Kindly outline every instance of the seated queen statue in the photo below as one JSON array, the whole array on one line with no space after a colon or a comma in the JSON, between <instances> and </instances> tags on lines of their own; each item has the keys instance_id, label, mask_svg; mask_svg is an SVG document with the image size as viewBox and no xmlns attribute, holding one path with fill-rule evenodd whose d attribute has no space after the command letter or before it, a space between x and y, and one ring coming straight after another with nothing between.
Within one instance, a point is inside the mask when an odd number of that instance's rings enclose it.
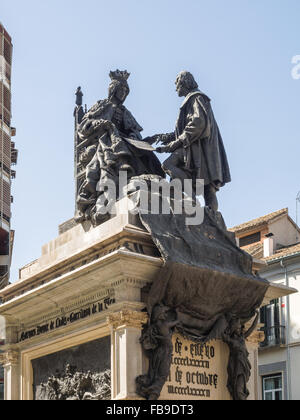
<instances>
[{"instance_id":1,"label":"seated queen statue","mask_svg":"<svg viewBox=\"0 0 300 420\"><path fill-rule=\"evenodd\" d=\"M161 168L161 163L155 155L152 148L147 141L143 141L141 134L142 128L124 105L123 105L130 91L127 81L130 75L127 71L115 71L110 73L111 82L109 88L108 99L98 101L84 116L78 128L79 145L82 151L78 159L85 171L85 179L79 190L77 200L77 212L74 219L78 222L90 219L94 225L99 224L105 220L102 210L103 204L103 191L99 191L99 184L104 183L108 180L114 182L118 191L119 171L126 171L128 181L134 176L139 176L143 174L165 176Z\"/></svg>"}]
</instances>

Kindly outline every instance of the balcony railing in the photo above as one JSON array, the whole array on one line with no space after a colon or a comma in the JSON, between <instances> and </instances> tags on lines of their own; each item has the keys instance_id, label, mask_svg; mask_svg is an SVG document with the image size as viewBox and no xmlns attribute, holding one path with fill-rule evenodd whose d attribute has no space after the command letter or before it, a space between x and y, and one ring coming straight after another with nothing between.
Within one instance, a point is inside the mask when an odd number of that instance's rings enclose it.
<instances>
[{"instance_id":1,"label":"balcony railing","mask_svg":"<svg viewBox=\"0 0 300 420\"><path fill-rule=\"evenodd\" d=\"M265 335L265 339L261 344L261 348L272 347L276 346L285 345L286 343L286 330L285 326L274 326L270 327L264 327L260 330L263 331Z\"/></svg>"}]
</instances>

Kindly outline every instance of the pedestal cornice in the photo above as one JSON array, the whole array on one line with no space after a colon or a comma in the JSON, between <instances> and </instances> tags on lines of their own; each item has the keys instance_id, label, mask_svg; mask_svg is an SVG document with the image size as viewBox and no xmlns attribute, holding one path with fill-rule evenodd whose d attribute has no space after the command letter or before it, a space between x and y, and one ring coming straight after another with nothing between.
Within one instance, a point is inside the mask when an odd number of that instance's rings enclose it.
<instances>
[{"instance_id":1,"label":"pedestal cornice","mask_svg":"<svg viewBox=\"0 0 300 420\"><path fill-rule=\"evenodd\" d=\"M129 310L125 310L117 313L110 314L107 318L107 323L114 329L116 329L122 327L131 327L139 329L142 329L143 325L147 323L148 321L148 314L145 312L140 312Z\"/></svg>"},{"instance_id":2,"label":"pedestal cornice","mask_svg":"<svg viewBox=\"0 0 300 420\"><path fill-rule=\"evenodd\" d=\"M19 361L19 352L14 350L8 350L3 353L0 354L0 364L4 366L5 367L14 365L18 365Z\"/></svg>"}]
</instances>

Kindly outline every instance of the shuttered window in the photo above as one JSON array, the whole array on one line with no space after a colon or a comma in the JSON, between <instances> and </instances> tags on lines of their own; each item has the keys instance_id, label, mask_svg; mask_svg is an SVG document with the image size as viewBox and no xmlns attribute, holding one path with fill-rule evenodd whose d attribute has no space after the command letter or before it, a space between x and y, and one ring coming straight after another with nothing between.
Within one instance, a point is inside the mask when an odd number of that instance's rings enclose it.
<instances>
[{"instance_id":1,"label":"shuttered window","mask_svg":"<svg viewBox=\"0 0 300 420\"><path fill-rule=\"evenodd\" d=\"M2 182L3 200L3 214L8 217L12 216L11 215L10 211L11 199L11 195L10 184L3 180Z\"/></svg>"},{"instance_id":2,"label":"shuttered window","mask_svg":"<svg viewBox=\"0 0 300 420\"><path fill-rule=\"evenodd\" d=\"M11 111L11 94L9 90L6 86L3 86L3 103L5 108L9 111Z\"/></svg>"},{"instance_id":3,"label":"shuttered window","mask_svg":"<svg viewBox=\"0 0 300 420\"><path fill-rule=\"evenodd\" d=\"M257 232L257 233L246 236L239 239L239 243L240 247L241 247L256 243L261 241L261 232Z\"/></svg>"},{"instance_id":4,"label":"shuttered window","mask_svg":"<svg viewBox=\"0 0 300 420\"><path fill-rule=\"evenodd\" d=\"M5 59L11 66L12 56L12 48L10 43L5 39L4 40L4 49L3 54L5 58Z\"/></svg>"},{"instance_id":5,"label":"shuttered window","mask_svg":"<svg viewBox=\"0 0 300 420\"><path fill-rule=\"evenodd\" d=\"M0 33L0 55L4 56L3 55L3 38L4 38L2 33Z\"/></svg>"},{"instance_id":6,"label":"shuttered window","mask_svg":"<svg viewBox=\"0 0 300 420\"><path fill-rule=\"evenodd\" d=\"M11 82L11 67L7 64L6 63L5 70L5 75L8 81Z\"/></svg>"},{"instance_id":7,"label":"shuttered window","mask_svg":"<svg viewBox=\"0 0 300 420\"><path fill-rule=\"evenodd\" d=\"M2 130L0 128L0 162L1 168L7 172L9 174L10 174L11 160L11 140L9 136Z\"/></svg>"},{"instance_id":8,"label":"shuttered window","mask_svg":"<svg viewBox=\"0 0 300 420\"><path fill-rule=\"evenodd\" d=\"M10 138L4 131L0 130L0 160L4 166L11 168L11 142Z\"/></svg>"},{"instance_id":9,"label":"shuttered window","mask_svg":"<svg viewBox=\"0 0 300 420\"><path fill-rule=\"evenodd\" d=\"M1 81L0 86L0 118L4 121L7 126L10 126L11 116L10 112L11 108L11 94L9 90Z\"/></svg>"},{"instance_id":10,"label":"shuttered window","mask_svg":"<svg viewBox=\"0 0 300 420\"><path fill-rule=\"evenodd\" d=\"M3 113L3 120L5 124L9 127L10 127L11 121L11 117L10 113L6 110L4 108Z\"/></svg>"},{"instance_id":11,"label":"shuttered window","mask_svg":"<svg viewBox=\"0 0 300 420\"><path fill-rule=\"evenodd\" d=\"M3 133L3 153L9 158L10 158L11 150L11 141L9 136L4 132Z\"/></svg>"}]
</instances>

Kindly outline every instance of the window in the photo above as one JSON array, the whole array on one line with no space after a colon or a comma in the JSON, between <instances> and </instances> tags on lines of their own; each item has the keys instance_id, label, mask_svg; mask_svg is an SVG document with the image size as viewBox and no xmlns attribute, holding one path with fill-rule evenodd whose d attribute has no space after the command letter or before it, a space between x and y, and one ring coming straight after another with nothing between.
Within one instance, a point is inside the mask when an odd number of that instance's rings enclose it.
<instances>
[{"instance_id":1,"label":"window","mask_svg":"<svg viewBox=\"0 0 300 420\"><path fill-rule=\"evenodd\" d=\"M4 40L4 56L6 61L11 65L12 57L12 47L10 43L5 38Z\"/></svg>"},{"instance_id":2,"label":"window","mask_svg":"<svg viewBox=\"0 0 300 420\"><path fill-rule=\"evenodd\" d=\"M265 325L261 329L265 334L265 339L263 343L261 343L261 347L276 346L285 344L285 327L282 321L282 316L280 308L280 300L276 299L276 300L271 301L269 305L262 307L260 313L260 322Z\"/></svg>"},{"instance_id":3,"label":"window","mask_svg":"<svg viewBox=\"0 0 300 420\"><path fill-rule=\"evenodd\" d=\"M9 90L6 86L4 86L3 93L3 101L5 108L9 111L11 111L11 94Z\"/></svg>"},{"instance_id":4,"label":"window","mask_svg":"<svg viewBox=\"0 0 300 420\"><path fill-rule=\"evenodd\" d=\"M261 232L258 232L241 238L239 239L239 243L240 247L242 247L262 241L261 240Z\"/></svg>"},{"instance_id":5,"label":"window","mask_svg":"<svg viewBox=\"0 0 300 420\"><path fill-rule=\"evenodd\" d=\"M283 399L282 378L282 373L278 374L276 374L268 376L266 376L262 378L263 384L263 400L268 401L268 400L273 401L278 401Z\"/></svg>"}]
</instances>

